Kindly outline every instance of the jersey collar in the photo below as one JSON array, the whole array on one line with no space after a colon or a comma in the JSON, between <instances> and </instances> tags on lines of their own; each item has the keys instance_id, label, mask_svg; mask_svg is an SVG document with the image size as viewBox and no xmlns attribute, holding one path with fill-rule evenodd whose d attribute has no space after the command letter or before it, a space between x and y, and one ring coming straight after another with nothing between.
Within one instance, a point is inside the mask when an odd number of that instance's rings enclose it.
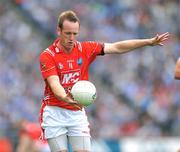
<instances>
[{"instance_id":1,"label":"jersey collar","mask_svg":"<svg viewBox=\"0 0 180 152\"><path fill-rule=\"evenodd\" d=\"M56 53L63 53L63 50L62 49L58 47L57 43L59 42L59 38L58 38L54 41L53 45ZM75 47L80 43L78 41L76 42L74 47Z\"/></svg>"},{"instance_id":2,"label":"jersey collar","mask_svg":"<svg viewBox=\"0 0 180 152\"><path fill-rule=\"evenodd\" d=\"M63 52L57 45L58 41L59 43L59 38L58 38L54 41L53 45L56 53L62 53Z\"/></svg>"}]
</instances>

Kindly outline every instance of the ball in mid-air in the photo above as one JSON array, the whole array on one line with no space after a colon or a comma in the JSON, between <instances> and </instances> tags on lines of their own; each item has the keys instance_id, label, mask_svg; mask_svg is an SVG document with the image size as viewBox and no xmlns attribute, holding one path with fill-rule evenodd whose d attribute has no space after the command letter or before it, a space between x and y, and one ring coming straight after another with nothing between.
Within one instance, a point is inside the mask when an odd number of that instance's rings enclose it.
<instances>
[{"instance_id":1,"label":"ball in mid-air","mask_svg":"<svg viewBox=\"0 0 180 152\"><path fill-rule=\"evenodd\" d=\"M94 84L92 82L85 80L81 80L77 82L73 85L73 86L71 90L71 93L74 99L75 100L80 104L84 106L88 106L94 102L97 96L96 92L96 88Z\"/></svg>"}]
</instances>

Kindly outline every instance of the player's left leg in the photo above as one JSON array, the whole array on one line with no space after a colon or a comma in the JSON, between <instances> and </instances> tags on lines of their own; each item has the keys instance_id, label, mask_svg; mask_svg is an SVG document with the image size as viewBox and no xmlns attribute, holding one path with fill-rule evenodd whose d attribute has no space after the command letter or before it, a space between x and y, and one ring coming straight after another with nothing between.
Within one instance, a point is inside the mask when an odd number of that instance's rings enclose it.
<instances>
[{"instance_id":1,"label":"player's left leg","mask_svg":"<svg viewBox=\"0 0 180 152\"><path fill-rule=\"evenodd\" d=\"M63 135L61 135L57 137L51 138L48 139L48 143L51 150L51 152L67 152L67 135L65 134Z\"/></svg>"},{"instance_id":2,"label":"player's left leg","mask_svg":"<svg viewBox=\"0 0 180 152\"><path fill-rule=\"evenodd\" d=\"M90 152L91 150L91 141L90 136L69 136L68 139L69 137L69 141L72 147L73 152Z\"/></svg>"},{"instance_id":3,"label":"player's left leg","mask_svg":"<svg viewBox=\"0 0 180 152\"><path fill-rule=\"evenodd\" d=\"M91 141L90 130L89 123L87 117L87 116L84 109L81 111L76 111L70 112L71 120L69 122L69 126L67 127L68 133L67 131L68 139L69 141L73 151L76 152L90 152L91 150Z\"/></svg>"}]
</instances>

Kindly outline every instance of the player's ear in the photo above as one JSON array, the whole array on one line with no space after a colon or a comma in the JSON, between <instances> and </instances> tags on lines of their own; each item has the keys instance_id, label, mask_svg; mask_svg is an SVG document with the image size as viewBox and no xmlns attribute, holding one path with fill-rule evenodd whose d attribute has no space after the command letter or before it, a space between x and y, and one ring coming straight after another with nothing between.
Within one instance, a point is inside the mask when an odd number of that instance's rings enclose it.
<instances>
[{"instance_id":1,"label":"player's ear","mask_svg":"<svg viewBox=\"0 0 180 152\"><path fill-rule=\"evenodd\" d=\"M61 34L61 30L60 27L57 27L56 31L58 36L62 35Z\"/></svg>"}]
</instances>

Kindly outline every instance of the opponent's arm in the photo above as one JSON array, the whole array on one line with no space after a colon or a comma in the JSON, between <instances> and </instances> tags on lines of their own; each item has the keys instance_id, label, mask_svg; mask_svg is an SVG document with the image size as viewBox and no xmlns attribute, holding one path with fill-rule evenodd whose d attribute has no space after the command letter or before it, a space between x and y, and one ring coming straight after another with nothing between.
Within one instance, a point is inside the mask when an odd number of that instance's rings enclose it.
<instances>
[{"instance_id":1,"label":"opponent's arm","mask_svg":"<svg viewBox=\"0 0 180 152\"><path fill-rule=\"evenodd\" d=\"M180 58L179 58L176 63L175 67L175 71L174 78L176 79L180 79Z\"/></svg>"},{"instance_id":2,"label":"opponent's arm","mask_svg":"<svg viewBox=\"0 0 180 152\"><path fill-rule=\"evenodd\" d=\"M135 50L135 49L140 48L146 46L153 46L158 45L162 46L164 41L168 39L169 38L169 34L168 32L160 35L157 34L155 37L147 39L136 39L121 41L113 43L105 43L104 49L104 53L106 54L117 53L124 53Z\"/></svg>"},{"instance_id":3,"label":"opponent's arm","mask_svg":"<svg viewBox=\"0 0 180 152\"><path fill-rule=\"evenodd\" d=\"M16 152L26 152L30 149L33 149L34 148L33 145L34 147L33 142L31 138L32 137L30 137L26 134L22 134L20 137L19 142L17 147Z\"/></svg>"}]
</instances>

